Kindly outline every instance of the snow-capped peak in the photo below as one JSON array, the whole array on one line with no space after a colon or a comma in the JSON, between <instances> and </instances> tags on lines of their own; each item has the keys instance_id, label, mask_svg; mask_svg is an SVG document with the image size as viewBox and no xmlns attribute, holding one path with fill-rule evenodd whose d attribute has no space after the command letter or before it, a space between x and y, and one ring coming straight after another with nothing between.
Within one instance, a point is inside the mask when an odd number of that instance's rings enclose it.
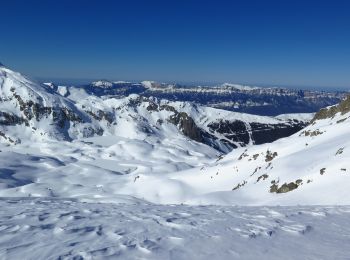
<instances>
[{"instance_id":1,"label":"snow-capped peak","mask_svg":"<svg viewBox=\"0 0 350 260\"><path fill-rule=\"evenodd\" d=\"M229 83L223 83L221 86L221 87L226 88L233 88L239 90L247 90L247 91L251 90L258 89L258 87L254 87L242 85Z\"/></svg>"},{"instance_id":2,"label":"snow-capped peak","mask_svg":"<svg viewBox=\"0 0 350 260\"><path fill-rule=\"evenodd\" d=\"M42 84L50 88L55 91L56 91L58 87L52 82L46 82Z\"/></svg>"},{"instance_id":3,"label":"snow-capped peak","mask_svg":"<svg viewBox=\"0 0 350 260\"><path fill-rule=\"evenodd\" d=\"M144 87L149 88L155 87L153 86L157 83L154 81L142 81L141 83Z\"/></svg>"},{"instance_id":4,"label":"snow-capped peak","mask_svg":"<svg viewBox=\"0 0 350 260\"><path fill-rule=\"evenodd\" d=\"M96 87L109 88L113 86L113 83L109 81L105 80L101 80L97 81L93 82L92 81L91 86Z\"/></svg>"}]
</instances>

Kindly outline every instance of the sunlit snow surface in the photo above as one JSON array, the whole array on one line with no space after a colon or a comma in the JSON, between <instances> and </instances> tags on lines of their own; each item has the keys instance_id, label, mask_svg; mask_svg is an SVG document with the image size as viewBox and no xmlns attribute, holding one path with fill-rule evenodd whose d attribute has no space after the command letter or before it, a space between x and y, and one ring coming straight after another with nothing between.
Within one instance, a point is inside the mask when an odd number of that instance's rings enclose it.
<instances>
[{"instance_id":1,"label":"sunlit snow surface","mask_svg":"<svg viewBox=\"0 0 350 260\"><path fill-rule=\"evenodd\" d=\"M305 206L283 207L250 207L214 206L158 205L132 201L122 204L84 203L68 200L10 198L0 200L0 259L7 259L177 259L346 259L350 258L350 207L345 206L331 207Z\"/></svg>"},{"instance_id":2,"label":"sunlit snow surface","mask_svg":"<svg viewBox=\"0 0 350 260\"><path fill-rule=\"evenodd\" d=\"M317 121L294 135L269 144L253 145L236 149L226 155L222 155L216 150L204 144L193 141L184 136L174 124L157 124L159 118L165 121L170 115L170 111L149 112L147 102L140 106L129 106L140 97L135 94L123 99L103 99L71 93L69 100L49 91L6 69L2 69L1 111L22 114L16 101L12 99L12 86L26 100L34 100L44 105L58 104L80 113L78 107L93 107L98 110L113 111L118 119L117 125L91 121L90 127L101 126L106 130L104 136L85 137L74 127L65 134L73 138L71 142L58 138L51 138L57 129L53 128L49 119L39 121L33 120L30 128L24 125L4 126L2 131L16 138L21 136L21 142L15 145L5 142L0 142L0 235L0 259L185 259L350 259L350 206L340 206L350 204L350 113L338 114L331 118ZM278 118L259 117L191 105L178 102L166 103L187 113L200 125L218 118L239 119L245 122L278 123L282 120L303 117L303 115L285 115ZM298 183L297 188L276 194L271 188L274 184L278 188L290 183ZM143 128L154 129L146 133Z\"/></svg>"}]
</instances>

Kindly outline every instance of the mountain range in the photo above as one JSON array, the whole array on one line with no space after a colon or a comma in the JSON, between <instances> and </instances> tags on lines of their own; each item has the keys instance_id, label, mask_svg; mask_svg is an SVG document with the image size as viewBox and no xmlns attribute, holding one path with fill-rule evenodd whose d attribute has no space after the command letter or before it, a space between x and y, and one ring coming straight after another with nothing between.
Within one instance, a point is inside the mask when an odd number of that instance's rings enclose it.
<instances>
[{"instance_id":1,"label":"mountain range","mask_svg":"<svg viewBox=\"0 0 350 260\"><path fill-rule=\"evenodd\" d=\"M0 70L1 101L0 118L0 137L3 142L16 144L25 141L65 140L70 141L95 136L116 135L131 138L141 139L150 136L155 137L160 140L165 137L180 135L190 139L210 146L221 152L226 153L235 148L251 144L259 144L269 142L292 134L303 128L311 118L311 114L298 114L276 117L261 116L231 112L202 106L192 102L182 101L171 101L134 93L127 96L98 95L92 92L91 88L59 87L49 83L41 84L36 83L18 73L2 66ZM107 90L112 86L105 83L97 82L92 89Z\"/></svg>"},{"instance_id":2,"label":"mountain range","mask_svg":"<svg viewBox=\"0 0 350 260\"><path fill-rule=\"evenodd\" d=\"M63 86L54 88L60 88L67 96L70 89L75 88L83 89L91 95L102 96L114 96L125 97L131 94L138 94L147 97L154 97L171 101L183 101L195 103L203 106L207 106L231 111L270 116L276 116L280 114L293 113L313 113L324 107L336 104L346 97L348 92L344 91L329 91L307 90L289 88L273 87L253 87L236 84L225 83L220 85L212 86L197 86L174 84L160 83L152 81L144 81L140 83L125 82L123 81L113 82L104 80L100 80L87 85L75 86L71 87Z\"/></svg>"},{"instance_id":3,"label":"mountain range","mask_svg":"<svg viewBox=\"0 0 350 260\"><path fill-rule=\"evenodd\" d=\"M213 87L192 88L147 82L135 83L98 81L86 86L58 86L52 83L41 84L4 66L0 66L0 207L0 259L9 259L257 259L348 259L349 253L345 245L349 243L350 167L350 98L344 93L284 90L228 85ZM287 107L289 112L312 112L282 114ZM264 104L259 101L267 103L268 110L260 110ZM269 116L254 114L255 108L261 114L274 114ZM232 111L245 108L247 113ZM216 108L219 104L227 104L221 109ZM326 106L316 112L317 107Z\"/></svg>"},{"instance_id":4,"label":"mountain range","mask_svg":"<svg viewBox=\"0 0 350 260\"><path fill-rule=\"evenodd\" d=\"M158 203L221 204L289 204L306 202L312 204L349 202L344 195L347 191L346 181L349 169L346 139L349 119L349 99L345 99L338 105L332 106L315 114L285 114L275 117L246 114L213 108L186 101L173 101L132 93L127 96L112 94L108 91L123 89L107 82L96 82L86 89L81 87L57 87L52 84L39 84L3 66L0 69L1 104L0 111L1 170L7 173L1 177L2 185L0 196L42 196L96 198L109 201L122 194ZM262 91L255 88L230 86L231 91ZM154 86L155 83L142 82L149 89L163 89L163 86ZM321 188L326 197L318 195ZM108 92L99 95L95 90ZM337 192L333 192L333 185L337 185ZM76 173L77 168L84 173ZM57 179L62 185L57 186Z\"/></svg>"}]
</instances>

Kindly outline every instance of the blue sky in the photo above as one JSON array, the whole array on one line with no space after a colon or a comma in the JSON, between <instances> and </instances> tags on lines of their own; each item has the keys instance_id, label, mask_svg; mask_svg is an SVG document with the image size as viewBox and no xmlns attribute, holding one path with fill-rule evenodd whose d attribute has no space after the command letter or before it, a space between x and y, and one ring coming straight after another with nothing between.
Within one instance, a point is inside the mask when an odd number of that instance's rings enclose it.
<instances>
[{"instance_id":1,"label":"blue sky","mask_svg":"<svg viewBox=\"0 0 350 260\"><path fill-rule=\"evenodd\" d=\"M34 77L58 79L95 79L102 78L114 80L142 80L147 79L171 82L225 82L270 85L348 88L350 84L350 1L335 0L331 1L268 1L192 1L188 0L166 1L88 1L42 0L20 1L1 1L0 8L1 18L0 61L9 67Z\"/></svg>"}]
</instances>

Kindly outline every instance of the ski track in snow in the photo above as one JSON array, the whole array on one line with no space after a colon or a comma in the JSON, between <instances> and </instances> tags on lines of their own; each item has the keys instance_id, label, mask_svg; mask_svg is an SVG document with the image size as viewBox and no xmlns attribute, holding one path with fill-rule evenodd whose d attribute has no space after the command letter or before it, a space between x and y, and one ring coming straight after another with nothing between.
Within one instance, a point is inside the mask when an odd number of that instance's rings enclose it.
<instances>
[{"instance_id":1,"label":"ski track in snow","mask_svg":"<svg viewBox=\"0 0 350 260\"><path fill-rule=\"evenodd\" d=\"M39 199L21 198L0 199L0 259L153 259L346 259L350 259L350 250L346 245L350 244L350 206L327 207L315 206L273 207L196 206L178 205L159 205L142 202L125 204L84 203L68 199L39 198Z\"/></svg>"}]
</instances>

